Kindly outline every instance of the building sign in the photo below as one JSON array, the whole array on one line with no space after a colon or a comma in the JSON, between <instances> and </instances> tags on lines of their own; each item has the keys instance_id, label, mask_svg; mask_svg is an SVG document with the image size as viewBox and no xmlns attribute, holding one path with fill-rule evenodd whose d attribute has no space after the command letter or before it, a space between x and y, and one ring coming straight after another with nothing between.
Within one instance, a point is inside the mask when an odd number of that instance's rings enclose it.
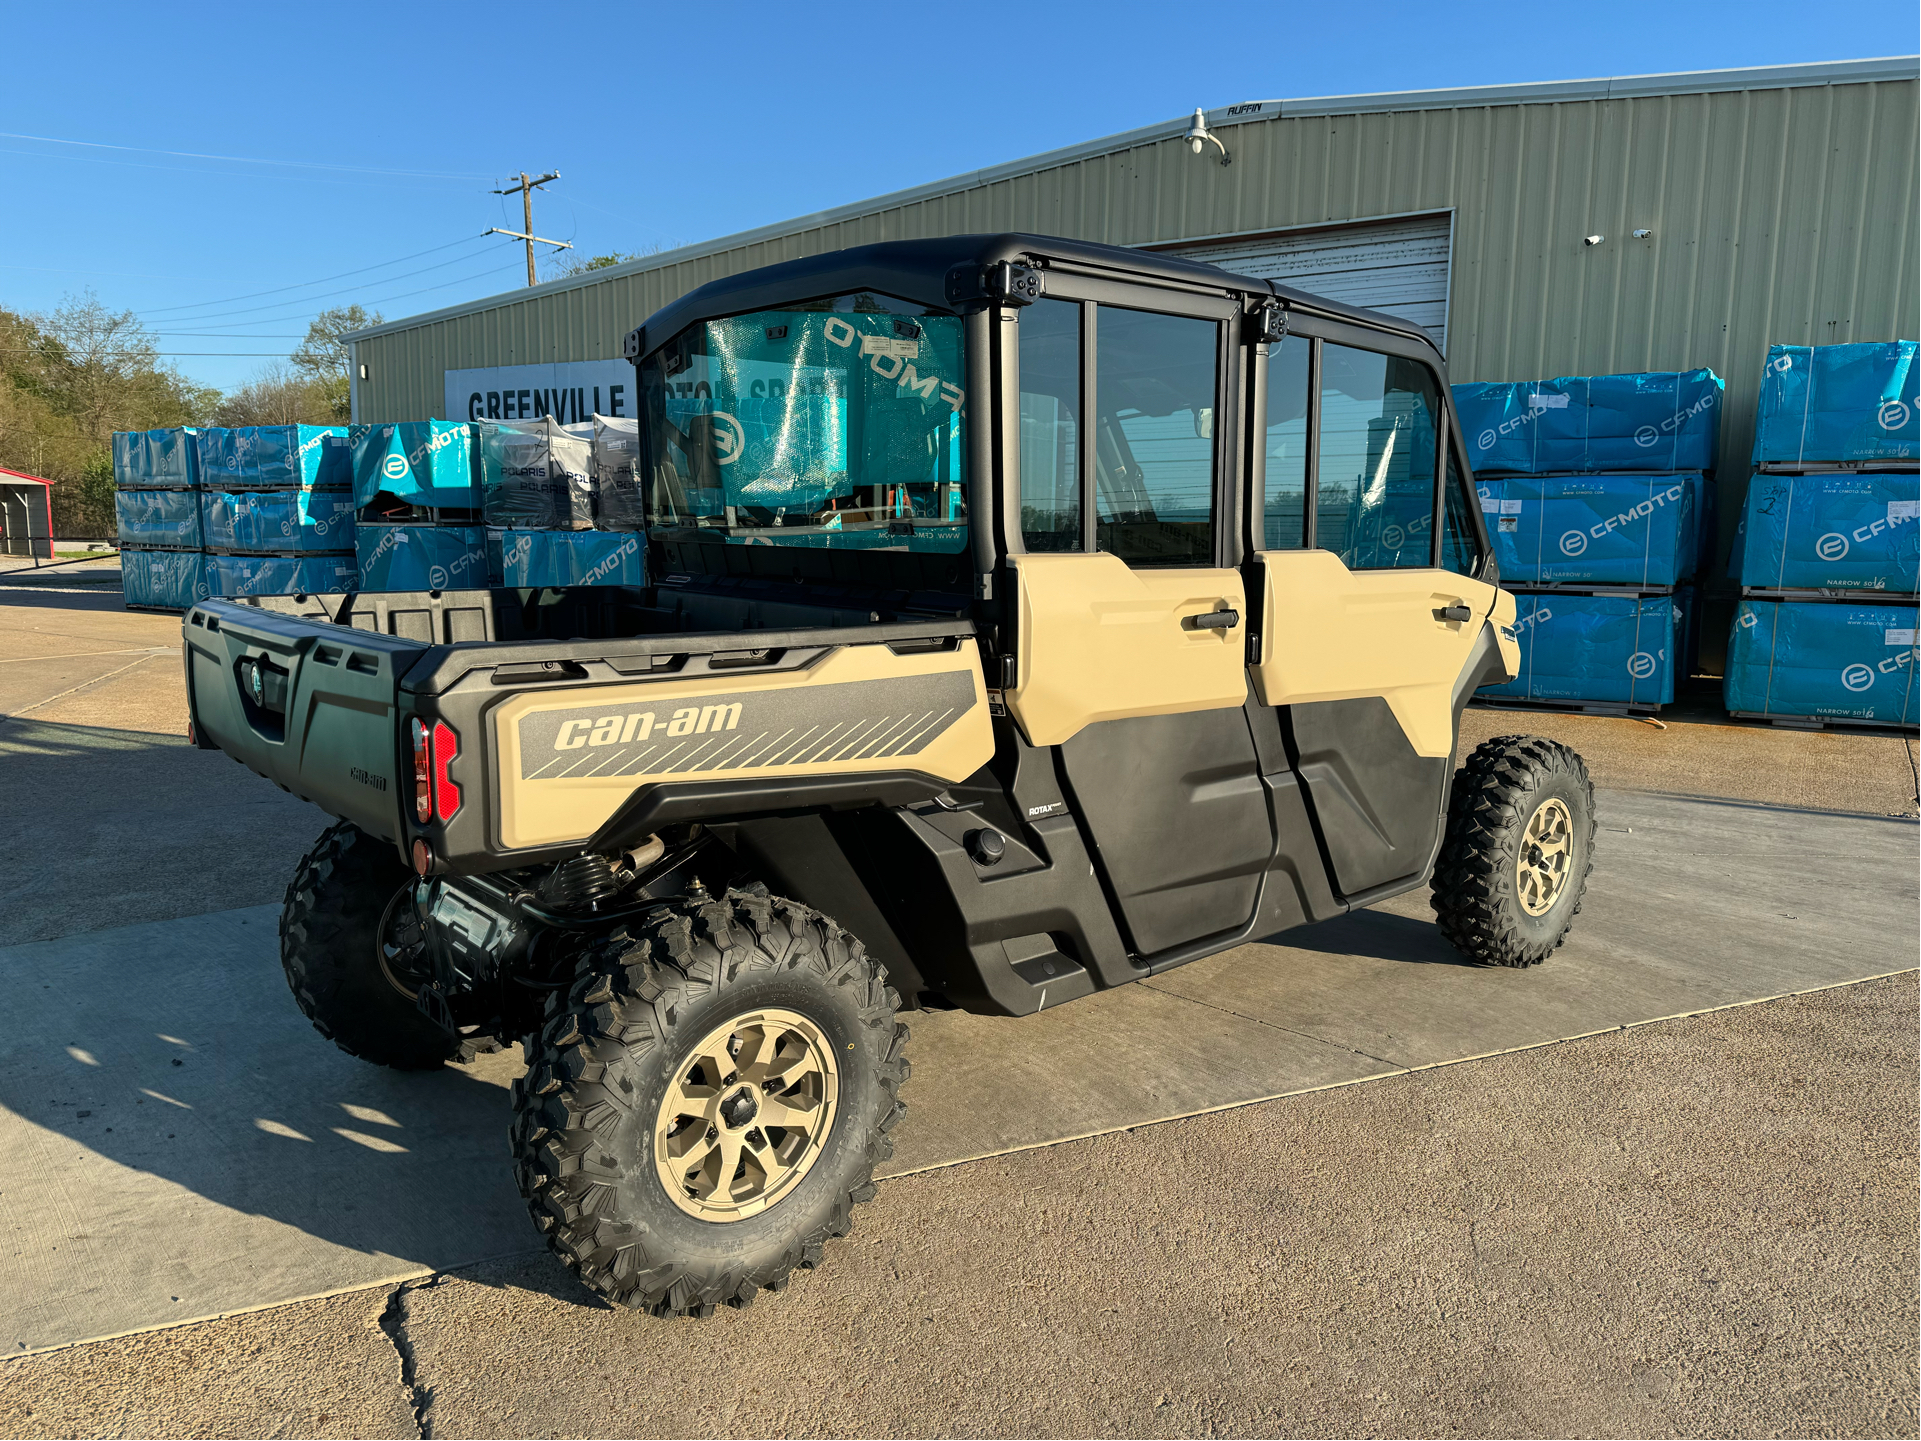
<instances>
[{"instance_id":1,"label":"building sign","mask_svg":"<svg viewBox=\"0 0 1921 1441\"><path fill-rule=\"evenodd\" d=\"M631 418L638 414L634 366L624 359L444 371L447 420L526 420L550 415L565 425L588 421L595 414Z\"/></svg>"}]
</instances>

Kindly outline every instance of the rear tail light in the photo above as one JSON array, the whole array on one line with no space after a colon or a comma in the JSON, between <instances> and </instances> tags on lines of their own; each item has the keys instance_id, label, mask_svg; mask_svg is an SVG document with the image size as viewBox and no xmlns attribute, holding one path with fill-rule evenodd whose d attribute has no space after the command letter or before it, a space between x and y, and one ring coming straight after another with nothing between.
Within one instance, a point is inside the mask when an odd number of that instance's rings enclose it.
<instances>
[{"instance_id":1,"label":"rear tail light","mask_svg":"<svg viewBox=\"0 0 1921 1441\"><path fill-rule=\"evenodd\" d=\"M462 798L460 789L450 778L449 769L451 762L459 755L458 735L445 722L435 721L433 728L431 746L433 765L433 794L434 808L441 822L451 820L460 809Z\"/></svg>"},{"instance_id":2,"label":"rear tail light","mask_svg":"<svg viewBox=\"0 0 1921 1441\"><path fill-rule=\"evenodd\" d=\"M430 750L429 732L426 723L416 716L410 722L415 792L415 809L417 822L424 824L432 819L431 779L432 765Z\"/></svg>"},{"instance_id":3,"label":"rear tail light","mask_svg":"<svg viewBox=\"0 0 1921 1441\"><path fill-rule=\"evenodd\" d=\"M443 822L452 819L463 804L461 790L450 778L450 764L460 754L457 733L443 721L428 723L419 717L410 718L410 736L413 754L416 821L425 825L436 817Z\"/></svg>"}]
</instances>

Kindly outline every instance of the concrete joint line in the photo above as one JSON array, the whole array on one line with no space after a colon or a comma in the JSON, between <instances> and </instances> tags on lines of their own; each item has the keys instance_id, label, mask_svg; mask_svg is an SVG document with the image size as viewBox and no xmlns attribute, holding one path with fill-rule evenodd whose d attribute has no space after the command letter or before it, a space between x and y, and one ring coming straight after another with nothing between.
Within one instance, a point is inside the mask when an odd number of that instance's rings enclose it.
<instances>
[{"instance_id":1,"label":"concrete joint line","mask_svg":"<svg viewBox=\"0 0 1921 1441\"><path fill-rule=\"evenodd\" d=\"M378 1320L379 1328L394 1347L399 1361L399 1379L414 1419L417 1435L423 1441L429 1441L432 1435L433 1388L420 1383L417 1357L408 1330L409 1295L414 1291L434 1289L446 1278L445 1273L436 1272L428 1276L404 1281L392 1291Z\"/></svg>"},{"instance_id":2,"label":"concrete joint line","mask_svg":"<svg viewBox=\"0 0 1921 1441\"><path fill-rule=\"evenodd\" d=\"M1393 1069L1366 1076L1249 1098L1119 1125L1102 1127L1073 1135L1009 1147L891 1173L877 1180L878 1184L1007 1155L1123 1133L1193 1117L1217 1114L1283 1099L1335 1090L1554 1046L1579 1040L1622 1033L1630 1030L1914 974L1921 968L1908 967L1842 981L1625 1023L1493 1051Z\"/></svg>"},{"instance_id":3,"label":"concrete joint line","mask_svg":"<svg viewBox=\"0 0 1921 1441\"><path fill-rule=\"evenodd\" d=\"M28 706L19 711L0 717L0 721L18 719L33 711L59 700L103 683L151 659L156 652L149 652L124 666Z\"/></svg>"}]
</instances>

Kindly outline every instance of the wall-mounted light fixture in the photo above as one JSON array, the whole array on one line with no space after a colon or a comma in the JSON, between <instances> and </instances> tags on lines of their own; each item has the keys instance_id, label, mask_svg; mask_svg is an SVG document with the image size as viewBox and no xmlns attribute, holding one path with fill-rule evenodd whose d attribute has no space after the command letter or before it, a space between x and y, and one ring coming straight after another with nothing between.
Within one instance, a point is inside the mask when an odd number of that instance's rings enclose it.
<instances>
[{"instance_id":1,"label":"wall-mounted light fixture","mask_svg":"<svg viewBox=\"0 0 1921 1441\"><path fill-rule=\"evenodd\" d=\"M1646 239L1652 237L1654 231L1650 228L1639 228L1632 231L1633 238L1640 239Z\"/></svg>"},{"instance_id":2,"label":"wall-mounted light fixture","mask_svg":"<svg viewBox=\"0 0 1921 1441\"><path fill-rule=\"evenodd\" d=\"M1606 236L1599 234L1594 234L1584 237L1583 244L1588 247L1598 246L1604 242Z\"/></svg>"},{"instance_id":3,"label":"wall-mounted light fixture","mask_svg":"<svg viewBox=\"0 0 1921 1441\"><path fill-rule=\"evenodd\" d=\"M367 380L369 376L368 366L364 363L361 363L358 368L359 379L363 380Z\"/></svg>"},{"instance_id":4,"label":"wall-mounted light fixture","mask_svg":"<svg viewBox=\"0 0 1921 1441\"><path fill-rule=\"evenodd\" d=\"M1231 159L1223 143L1206 126L1203 109L1197 107L1190 127L1183 137L1193 154L1203 154L1204 146L1210 142L1219 149L1221 158L1218 163L1223 166L1231 164Z\"/></svg>"}]
</instances>

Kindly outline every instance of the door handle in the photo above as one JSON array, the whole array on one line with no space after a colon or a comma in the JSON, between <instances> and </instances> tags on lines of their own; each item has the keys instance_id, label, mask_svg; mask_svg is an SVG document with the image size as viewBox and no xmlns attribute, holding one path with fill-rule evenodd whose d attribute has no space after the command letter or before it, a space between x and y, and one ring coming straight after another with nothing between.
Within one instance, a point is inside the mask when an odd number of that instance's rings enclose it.
<instances>
[{"instance_id":1,"label":"door handle","mask_svg":"<svg viewBox=\"0 0 1921 1441\"><path fill-rule=\"evenodd\" d=\"M1183 627L1191 630L1206 629L1232 629L1240 623L1240 613L1236 610L1224 607L1210 613L1185 617L1182 622Z\"/></svg>"},{"instance_id":2,"label":"door handle","mask_svg":"<svg viewBox=\"0 0 1921 1441\"><path fill-rule=\"evenodd\" d=\"M1435 620L1445 622L1469 622L1473 617L1473 610L1465 604L1456 604L1434 610Z\"/></svg>"}]
</instances>

